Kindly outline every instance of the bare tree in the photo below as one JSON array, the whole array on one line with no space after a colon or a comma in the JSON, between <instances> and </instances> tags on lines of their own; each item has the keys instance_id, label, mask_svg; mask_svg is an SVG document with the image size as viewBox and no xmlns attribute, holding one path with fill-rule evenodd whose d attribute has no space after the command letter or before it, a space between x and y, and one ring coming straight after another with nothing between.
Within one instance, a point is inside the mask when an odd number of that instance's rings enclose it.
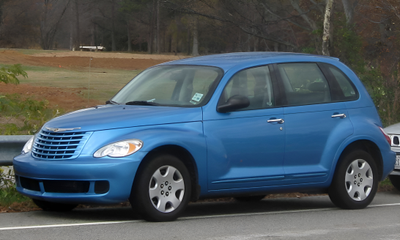
<instances>
[{"instance_id":1,"label":"bare tree","mask_svg":"<svg viewBox=\"0 0 400 240\"><path fill-rule=\"evenodd\" d=\"M346 17L346 21L347 25L349 25L353 23L355 9L358 3L358 0L342 0L342 5L343 3L344 10Z\"/></svg>"},{"instance_id":2,"label":"bare tree","mask_svg":"<svg viewBox=\"0 0 400 240\"><path fill-rule=\"evenodd\" d=\"M327 0L327 2L324 19L323 33L322 42L322 54L328 56L330 55L329 51L330 33L330 28L331 14L334 0Z\"/></svg>"},{"instance_id":3,"label":"bare tree","mask_svg":"<svg viewBox=\"0 0 400 240\"><path fill-rule=\"evenodd\" d=\"M38 47L39 45L36 39L39 39L40 33L37 26L39 25L38 16L40 12L35 0L14 0L10 1L2 2L1 8L0 43L2 47L12 47L23 48Z\"/></svg>"},{"instance_id":4,"label":"bare tree","mask_svg":"<svg viewBox=\"0 0 400 240\"><path fill-rule=\"evenodd\" d=\"M156 53L159 54L160 52L160 0L155 0L156 7L155 11L156 23Z\"/></svg>"},{"instance_id":5,"label":"bare tree","mask_svg":"<svg viewBox=\"0 0 400 240\"><path fill-rule=\"evenodd\" d=\"M79 15L80 17L79 6L79 2L78 0L74 0L75 16L75 24L76 30L75 28L76 33L75 40L75 49L79 49L80 45L81 45L80 32L80 20Z\"/></svg>"},{"instance_id":6,"label":"bare tree","mask_svg":"<svg viewBox=\"0 0 400 240\"><path fill-rule=\"evenodd\" d=\"M295 32L306 31L314 41L315 48L319 54L321 51L321 36L315 33L319 32L320 28L315 20L323 16L322 8L323 4L313 0L307 2L303 1L301 6L299 0L255 0L251 1L209 0L198 0L195 8L191 1L165 0L169 8L188 14L196 15L219 21L227 26L238 28L243 32L254 37L254 39L263 39L263 42L271 42L279 45L283 45L288 50L298 50L299 46ZM244 39L252 40L248 36ZM191 4L183 4L188 1Z\"/></svg>"},{"instance_id":7,"label":"bare tree","mask_svg":"<svg viewBox=\"0 0 400 240\"><path fill-rule=\"evenodd\" d=\"M115 33L115 0L111 0L111 33L112 47L112 51L116 51Z\"/></svg>"},{"instance_id":8,"label":"bare tree","mask_svg":"<svg viewBox=\"0 0 400 240\"><path fill-rule=\"evenodd\" d=\"M130 19L130 23L136 27L137 27L136 33L141 35L138 38L142 41L146 38L147 45L147 49L148 53L152 53L156 51L160 51L160 42L160 15L160 11L159 0L123 0L121 9L126 15L126 19Z\"/></svg>"},{"instance_id":9,"label":"bare tree","mask_svg":"<svg viewBox=\"0 0 400 240\"><path fill-rule=\"evenodd\" d=\"M192 51L191 55L194 56L198 56L199 54L199 49L198 32L198 16L191 16L191 25L193 40Z\"/></svg>"},{"instance_id":10,"label":"bare tree","mask_svg":"<svg viewBox=\"0 0 400 240\"><path fill-rule=\"evenodd\" d=\"M54 43L54 39L61 21L62 20L71 0L44 0L41 6L42 10L42 14L40 18L40 31L41 47L46 50L52 48Z\"/></svg>"}]
</instances>

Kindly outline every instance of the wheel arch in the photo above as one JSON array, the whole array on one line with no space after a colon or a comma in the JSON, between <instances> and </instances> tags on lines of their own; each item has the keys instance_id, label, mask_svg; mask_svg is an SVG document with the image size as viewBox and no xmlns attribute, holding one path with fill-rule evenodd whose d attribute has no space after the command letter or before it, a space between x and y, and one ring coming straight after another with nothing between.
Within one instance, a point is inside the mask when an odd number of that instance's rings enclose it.
<instances>
[{"instance_id":1,"label":"wheel arch","mask_svg":"<svg viewBox=\"0 0 400 240\"><path fill-rule=\"evenodd\" d=\"M199 198L200 192L200 187L198 181L198 170L197 165L191 153L186 149L180 146L174 145L164 145L156 148L147 153L139 165L137 173L139 173L146 164L148 162L155 157L159 155L168 154L176 157L182 161L188 170L190 175L191 181L191 187L192 191L190 199L191 201L195 201ZM139 174L136 174L133 184L135 184L137 178Z\"/></svg>"},{"instance_id":2,"label":"wheel arch","mask_svg":"<svg viewBox=\"0 0 400 240\"><path fill-rule=\"evenodd\" d=\"M381 152L378 146L373 142L369 140L358 140L356 141L351 143L344 149L340 155L340 156L335 168L336 169L339 164L339 161L347 154L355 150L359 149L363 150L369 154L371 155L371 156L374 160L377 166L378 170L378 175L379 173L378 179L382 180L383 170L383 161Z\"/></svg>"}]
</instances>

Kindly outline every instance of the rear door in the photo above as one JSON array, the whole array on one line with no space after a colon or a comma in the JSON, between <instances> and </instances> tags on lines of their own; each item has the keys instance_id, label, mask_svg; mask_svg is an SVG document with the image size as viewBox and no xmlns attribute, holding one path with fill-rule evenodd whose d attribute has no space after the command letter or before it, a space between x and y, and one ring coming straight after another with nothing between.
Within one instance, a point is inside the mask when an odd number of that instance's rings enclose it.
<instances>
[{"instance_id":1,"label":"rear door","mask_svg":"<svg viewBox=\"0 0 400 240\"><path fill-rule=\"evenodd\" d=\"M345 138L352 134L353 130L352 124L347 116L348 114L345 103L339 100L336 93L337 87L337 83L332 79L327 79L319 65L316 63L287 63L274 65L283 90L283 94L286 98L284 110L285 132L285 147L284 162L285 182L291 184L325 182L326 181L338 148Z\"/></svg>"}]
</instances>

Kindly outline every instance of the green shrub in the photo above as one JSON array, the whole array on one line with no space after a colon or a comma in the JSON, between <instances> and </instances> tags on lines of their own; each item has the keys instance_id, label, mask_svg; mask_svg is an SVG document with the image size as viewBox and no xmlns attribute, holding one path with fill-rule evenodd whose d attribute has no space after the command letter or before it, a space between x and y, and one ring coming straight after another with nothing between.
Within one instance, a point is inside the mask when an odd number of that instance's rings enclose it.
<instances>
[{"instance_id":1,"label":"green shrub","mask_svg":"<svg viewBox=\"0 0 400 240\"><path fill-rule=\"evenodd\" d=\"M7 84L10 83L15 84L19 84L18 76L23 76L21 77L27 78L27 74L22 68L21 64L15 64L11 66L4 66L0 68L0 82L3 82Z\"/></svg>"},{"instance_id":2,"label":"green shrub","mask_svg":"<svg viewBox=\"0 0 400 240\"><path fill-rule=\"evenodd\" d=\"M20 95L13 94L11 95L0 96L0 110L2 114L2 118L0 120L0 135L33 134L37 132L45 122L56 116L60 114L60 109L53 109L49 107L49 103L46 101L42 101L34 100L30 98L23 99Z\"/></svg>"},{"instance_id":3,"label":"green shrub","mask_svg":"<svg viewBox=\"0 0 400 240\"><path fill-rule=\"evenodd\" d=\"M22 202L31 201L30 198L24 196L18 193L15 187L14 180L14 175L12 170L8 169L4 170L5 169L0 168L0 206L4 207L8 207L12 204L17 202L18 203Z\"/></svg>"}]
</instances>

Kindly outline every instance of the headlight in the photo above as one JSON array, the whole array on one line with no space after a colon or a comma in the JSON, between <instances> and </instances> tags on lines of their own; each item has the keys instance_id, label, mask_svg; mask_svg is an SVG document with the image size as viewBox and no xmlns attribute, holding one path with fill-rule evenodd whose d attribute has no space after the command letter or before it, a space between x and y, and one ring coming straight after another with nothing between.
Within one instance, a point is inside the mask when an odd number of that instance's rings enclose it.
<instances>
[{"instance_id":1,"label":"headlight","mask_svg":"<svg viewBox=\"0 0 400 240\"><path fill-rule=\"evenodd\" d=\"M143 142L137 139L129 139L131 140L126 140L118 142L113 143L105 146L101 148L94 153L94 157L99 158L107 156L112 157L124 157L132 154L136 152L143 146Z\"/></svg>"},{"instance_id":2,"label":"headlight","mask_svg":"<svg viewBox=\"0 0 400 240\"><path fill-rule=\"evenodd\" d=\"M22 154L26 154L30 152L32 150L35 137L36 136L32 136L25 144L22 150Z\"/></svg>"}]
</instances>

